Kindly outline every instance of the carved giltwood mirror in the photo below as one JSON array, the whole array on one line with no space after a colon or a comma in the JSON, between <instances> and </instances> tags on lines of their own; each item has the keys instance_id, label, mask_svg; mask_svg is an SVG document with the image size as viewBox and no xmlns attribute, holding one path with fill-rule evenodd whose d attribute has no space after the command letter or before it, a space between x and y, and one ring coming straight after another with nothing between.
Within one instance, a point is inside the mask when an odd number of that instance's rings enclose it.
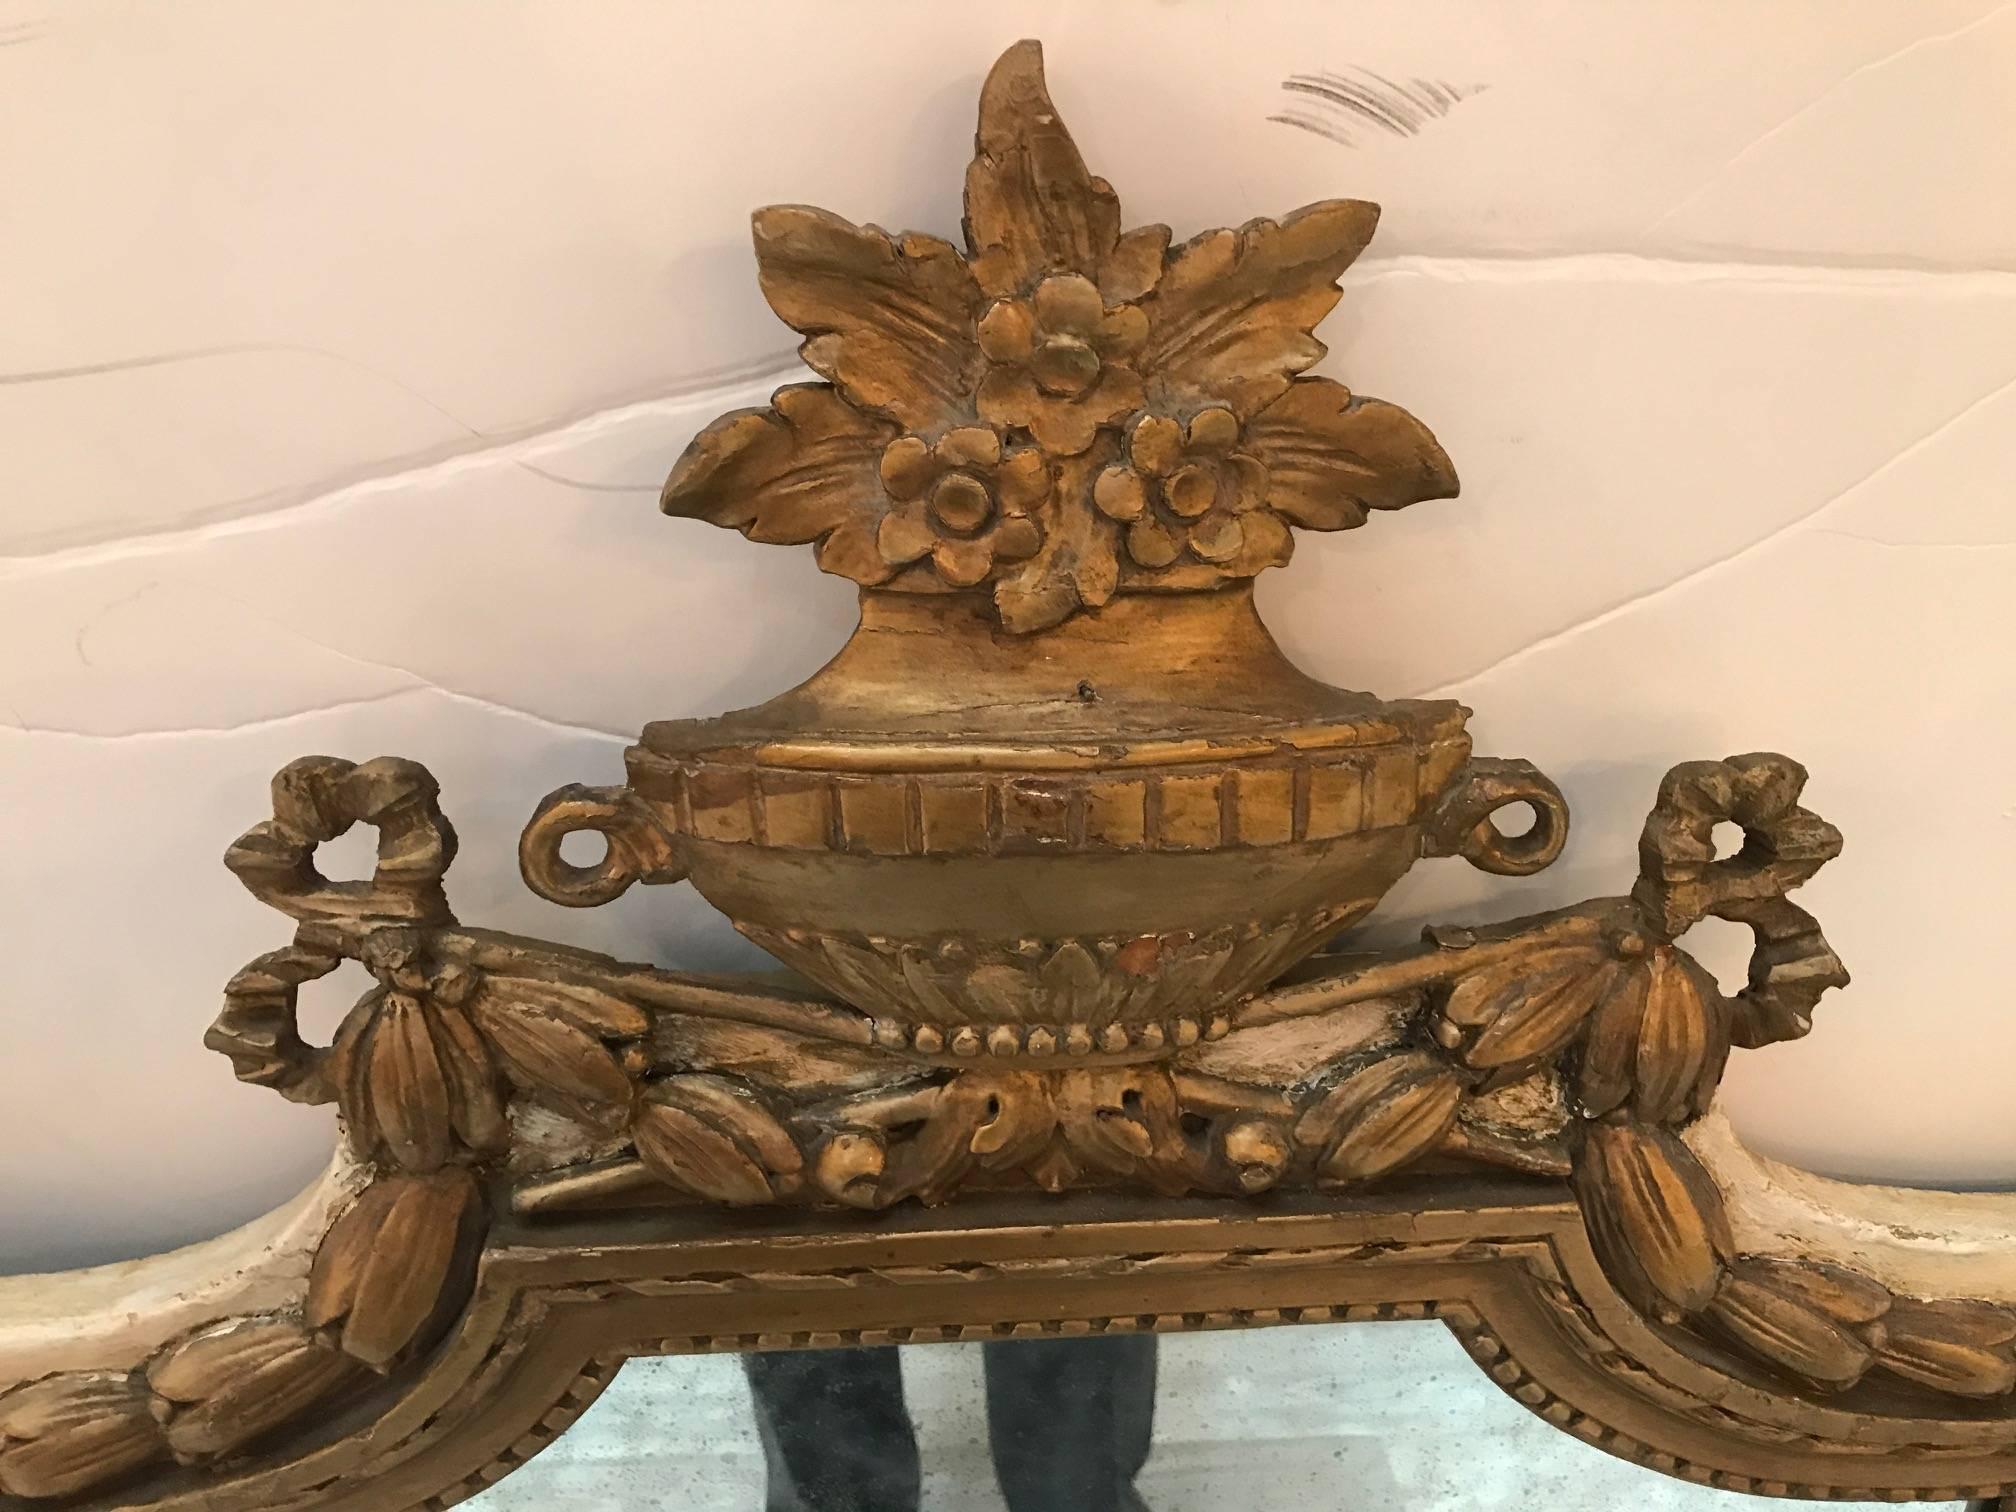
<instances>
[{"instance_id":1,"label":"carved giltwood mirror","mask_svg":"<svg viewBox=\"0 0 2016 1512\"><path fill-rule=\"evenodd\" d=\"M445 1507L492 1483L566 1429L630 1356L987 1339L1076 1339L1403 1317L1443 1322L1492 1381L1554 1426L1666 1474L1768 1496L1905 1501L1996 1497L2016 1482L2016 1199L1910 1194L1826 1182L1751 1156L1713 1107L1728 1054L1803 1036L1846 972L1792 892L1840 851L1840 833L1801 803L1804 769L1775 753L1681 762L1659 787L1617 895L1489 926L1450 923L1408 950L1364 952L1349 932L1418 860L1448 858L1515 880L1555 861L1569 833L1563 793L1528 762L1474 753L1459 703L1385 700L1316 683L1283 658L1254 610L1251 581L1313 532L1456 494L1456 469L1419 420L1306 370L1377 207L1338 200L1172 245L1167 227L1130 228L1054 113L1033 42L1006 53L983 88L961 247L789 205L755 215L760 283L818 378L705 428L665 484L665 511L797 547L862 588L859 629L812 680L751 710L646 726L618 783L552 793L523 832L523 877L545 899L590 908L639 885L689 883L785 969L740 977L625 962L458 922L445 889L456 840L430 774L402 759L294 761L226 864L294 933L233 976L207 1042L256 1087L340 1109L345 1142L328 1174L293 1204L234 1236L115 1272L38 1278L0 1325L0 1505L249 1509ZM298 992L351 961L376 979L325 1048L302 1038ZM1728 993L1686 952L1686 932L1711 917L1753 934L1748 984ZM369 881L326 880L315 850L361 823L379 837ZM600 837L597 860L562 854L577 831Z\"/></svg>"}]
</instances>

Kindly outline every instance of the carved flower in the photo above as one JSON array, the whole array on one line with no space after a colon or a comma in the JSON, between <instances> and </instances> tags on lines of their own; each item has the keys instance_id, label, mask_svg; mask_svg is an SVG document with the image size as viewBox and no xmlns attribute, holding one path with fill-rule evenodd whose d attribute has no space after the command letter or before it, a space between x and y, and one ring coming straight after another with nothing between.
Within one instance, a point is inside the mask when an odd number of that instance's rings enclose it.
<instances>
[{"instance_id":1,"label":"carved flower","mask_svg":"<svg viewBox=\"0 0 2016 1512\"><path fill-rule=\"evenodd\" d=\"M668 478L662 505L772 543L813 543L820 567L868 586L910 591L989 584L1005 628L1037 632L1130 588L1205 589L1287 560L1289 524L1328 531L1364 524L1367 513L1457 491L1449 459L1411 415L1302 374L1324 354L1312 331L1338 299L1337 280L1371 238L1377 207L1339 199L1171 246L1166 226L1123 229L1113 188L1090 172L1047 95L1039 46L1025 41L997 62L982 92L976 155L965 178L965 248L928 235L889 233L804 206L768 207L753 218L761 287L777 314L805 336L800 355L827 383L779 390L770 408L726 415L697 435Z\"/></svg>"},{"instance_id":2,"label":"carved flower","mask_svg":"<svg viewBox=\"0 0 2016 1512\"><path fill-rule=\"evenodd\" d=\"M1037 285L1031 298L998 300L981 319L977 331L980 347L993 364L976 396L980 413L996 425L1027 427L1043 447L1058 455L1076 454L1090 447L1100 427L1138 408L1145 394L1140 378L1123 362L1146 341L1149 322L1139 306L1127 303L1107 305L1097 285L1079 273L1053 274Z\"/></svg>"},{"instance_id":3,"label":"carved flower","mask_svg":"<svg viewBox=\"0 0 2016 1512\"><path fill-rule=\"evenodd\" d=\"M965 588L986 579L996 560L1013 561L1030 557L1041 544L1042 532L1029 513L1050 493L1051 477L1044 454L1026 446L1004 454L1000 434L984 427L961 427L948 432L933 445L914 435L899 436L881 454L880 476L889 496L899 504L881 520L876 543L884 561L898 567L929 557L938 576L948 584Z\"/></svg>"},{"instance_id":4,"label":"carved flower","mask_svg":"<svg viewBox=\"0 0 2016 1512\"><path fill-rule=\"evenodd\" d=\"M1230 410L1216 406L1193 415L1187 429L1172 418L1150 414L1137 419L1128 436L1127 459L1102 471L1094 484L1094 504L1108 517L1126 525L1126 551L1136 565L1151 572L1172 566L1185 556L1219 566L1232 576L1245 576L1287 560L1293 544L1285 521L1264 505L1270 480L1266 465L1248 452L1239 450L1240 423Z\"/></svg>"}]
</instances>

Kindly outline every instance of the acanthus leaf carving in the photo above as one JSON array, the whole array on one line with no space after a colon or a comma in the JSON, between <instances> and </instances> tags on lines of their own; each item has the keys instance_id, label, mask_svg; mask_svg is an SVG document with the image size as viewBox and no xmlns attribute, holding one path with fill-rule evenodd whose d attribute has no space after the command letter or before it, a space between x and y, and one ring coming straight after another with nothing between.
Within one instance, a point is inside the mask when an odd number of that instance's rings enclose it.
<instances>
[{"instance_id":1,"label":"acanthus leaf carving","mask_svg":"<svg viewBox=\"0 0 2016 1512\"><path fill-rule=\"evenodd\" d=\"M1023 40L1007 50L991 69L980 96L975 156L966 173L964 197L964 229L976 277L987 293L998 296L1029 289L1049 273L1077 274L1099 282L1121 297L1139 297L1160 275L1160 258L1148 259L1149 245L1139 245L1116 257L1121 241L1119 202L1109 184L1091 174L1049 95L1039 43Z\"/></svg>"},{"instance_id":2,"label":"acanthus leaf carving","mask_svg":"<svg viewBox=\"0 0 2016 1512\"><path fill-rule=\"evenodd\" d=\"M1427 428L1408 412L1384 401L1356 396L1335 380L1304 376L1293 380L1280 396L1245 423L1245 447L1265 471L1267 508L1290 524L1306 529L1332 531L1361 527L1373 510L1391 510L1430 500L1456 497L1461 489L1452 462Z\"/></svg>"},{"instance_id":3,"label":"acanthus leaf carving","mask_svg":"<svg viewBox=\"0 0 2016 1512\"><path fill-rule=\"evenodd\" d=\"M940 239L911 232L895 238L875 226L855 226L840 217L812 207L787 204L758 210L752 220L761 289L779 317L808 338L800 349L805 361L859 409L887 416L912 431L932 435L969 417L982 363L974 334L981 294L959 250Z\"/></svg>"},{"instance_id":4,"label":"acanthus leaf carving","mask_svg":"<svg viewBox=\"0 0 2016 1512\"><path fill-rule=\"evenodd\" d=\"M737 411L721 417L702 430L678 460L663 490L665 512L693 517L742 532L752 540L783 544L816 543L820 567L866 585L885 581L898 569L881 551L877 537L887 513L880 472L883 453L897 433L895 426L851 407L827 384L806 384L779 389L770 408Z\"/></svg>"},{"instance_id":5,"label":"acanthus leaf carving","mask_svg":"<svg viewBox=\"0 0 2016 1512\"><path fill-rule=\"evenodd\" d=\"M1336 282L1369 242L1378 222L1378 207L1364 201L1330 200L1308 206L1278 221L1258 219L1239 229L1208 230L1170 252L1162 279L1144 301L1151 331L1141 360L1158 403L1178 412L1215 401L1228 405L1242 421L1250 420L1287 392L1291 379L1315 363L1326 350L1312 330L1341 298Z\"/></svg>"}]
</instances>

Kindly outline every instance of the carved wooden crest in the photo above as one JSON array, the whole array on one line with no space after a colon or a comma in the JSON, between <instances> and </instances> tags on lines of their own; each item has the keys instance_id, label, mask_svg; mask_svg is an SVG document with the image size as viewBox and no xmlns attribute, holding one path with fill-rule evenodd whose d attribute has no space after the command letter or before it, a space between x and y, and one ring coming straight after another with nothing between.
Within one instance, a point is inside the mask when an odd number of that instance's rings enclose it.
<instances>
[{"instance_id":1,"label":"carved wooden crest","mask_svg":"<svg viewBox=\"0 0 2016 1512\"><path fill-rule=\"evenodd\" d=\"M1846 971L1791 893L1840 851L1840 833L1801 804L1805 769L1773 753L1679 764L1653 796L1635 879L1623 893L1488 928L1432 928L1417 949L1354 955L1347 931L1417 859L1456 856L1505 877L1546 867L1566 843L1567 804L1529 763L1474 755L1461 706L1328 689L1288 665L1257 619L1248 579L1288 556L1292 526L1329 531L1456 488L1448 458L1411 416L1307 373L1341 273L1371 237L1374 207L1342 200L1171 246L1166 228L1129 229L1055 115L1034 43L1018 44L987 79L966 193L966 248L784 206L756 216L762 287L824 379L707 427L673 469L665 508L816 553L864 588L860 630L815 679L751 711L647 726L618 786L562 788L538 808L520 852L527 883L554 902L593 907L638 884L689 882L790 970L730 978L635 964L459 924L444 890L456 843L430 774L403 759L295 761L226 863L295 933L233 976L208 1041L246 1081L341 1111L345 1151L295 1212L215 1252L227 1285L138 1303L115 1341L86 1330L0 1388L0 1504L175 1508L444 1507L512 1468L571 1422L629 1354L1439 1317L1509 1392L1560 1427L1660 1470L1735 1489L1794 1496L1959 1499L2016 1483L2016 1278L1954 1267L1906 1233L1832 1241L1863 1199L1779 1174L1744 1154L1711 1111L1729 1053L1802 1036ZM351 960L375 979L325 1048L300 1034L298 989ZM1755 936L1747 984L1728 992L1685 951L1685 932L1712 915ZM359 823L380 840L370 881L325 880L315 850ZM588 829L608 844L593 866L562 859L561 839ZM1508 805L1535 813L1516 837L1493 822Z\"/></svg>"},{"instance_id":2,"label":"carved wooden crest","mask_svg":"<svg viewBox=\"0 0 2016 1512\"><path fill-rule=\"evenodd\" d=\"M1209 589L1288 561L1294 528L1331 531L1364 525L1368 512L1455 494L1456 474L1434 438L1406 412L1305 372L1325 351L1313 330L1339 299L1338 278L1371 240L1379 208L1363 201L1334 200L1172 245L1168 226L1124 228L1113 187L1090 172L1046 93L1040 46L1024 41L999 60L982 91L976 153L964 182L965 249L917 232L895 235L802 205L759 210L753 224L762 289L780 318L805 335L802 358L829 382L781 390L770 408L727 415L697 437L665 486L664 509L728 525L762 542L815 543L820 566L864 585L912 593L988 591L1010 631L1037 632L1122 593Z\"/></svg>"}]
</instances>

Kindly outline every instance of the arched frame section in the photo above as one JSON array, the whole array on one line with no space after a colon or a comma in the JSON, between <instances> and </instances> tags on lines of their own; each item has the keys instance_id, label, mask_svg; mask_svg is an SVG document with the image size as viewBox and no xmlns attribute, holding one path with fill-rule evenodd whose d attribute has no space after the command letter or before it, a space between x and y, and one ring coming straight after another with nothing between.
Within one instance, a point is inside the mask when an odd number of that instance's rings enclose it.
<instances>
[{"instance_id":1,"label":"arched frame section","mask_svg":"<svg viewBox=\"0 0 2016 1512\"><path fill-rule=\"evenodd\" d=\"M877 1220L806 1221L794 1213L727 1225L694 1214L647 1225L681 1234L643 1238L635 1221L596 1221L494 1235L466 1311L432 1357L343 1437L205 1482L94 1502L110 1508L445 1509L504 1477L565 1431L632 1356L735 1350L1427 1319L1443 1321L1492 1380L1549 1423L1647 1468L1733 1491L1838 1500L1959 1500L2016 1485L2016 1454L2006 1417L1891 1415L1865 1401L1815 1402L1642 1319L1605 1278L1572 1199L1557 1183L1517 1178L1461 1182L1408 1181L1371 1200L1285 1199L1260 1212L1228 1199L1204 1205L1149 1196L1113 1199L1004 1200L964 1214L911 1211Z\"/></svg>"}]
</instances>

